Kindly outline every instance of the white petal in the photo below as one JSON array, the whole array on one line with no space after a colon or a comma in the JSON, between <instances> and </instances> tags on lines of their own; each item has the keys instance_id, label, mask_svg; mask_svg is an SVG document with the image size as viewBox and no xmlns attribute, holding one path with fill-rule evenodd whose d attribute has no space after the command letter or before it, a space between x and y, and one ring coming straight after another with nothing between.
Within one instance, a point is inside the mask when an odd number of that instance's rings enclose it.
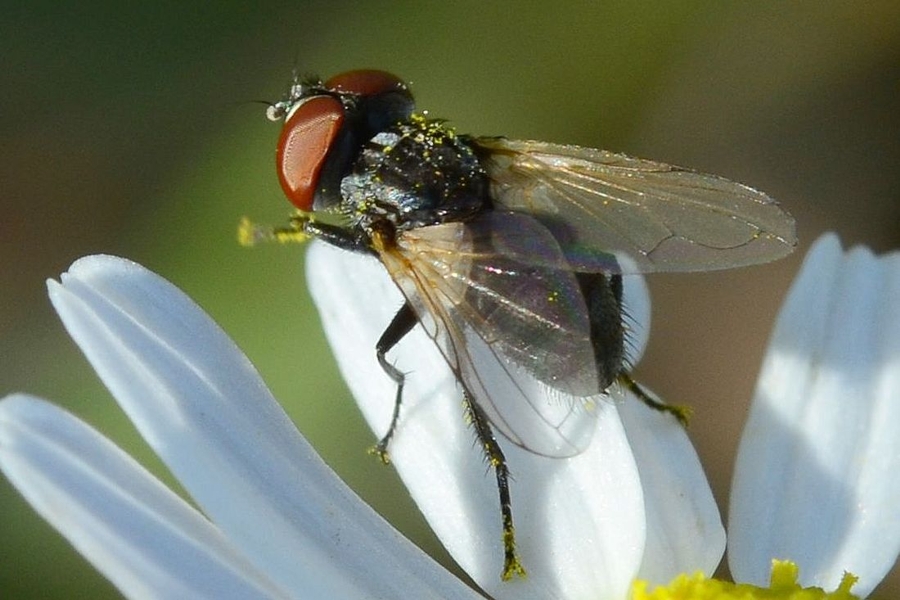
<instances>
[{"instance_id":1,"label":"white petal","mask_svg":"<svg viewBox=\"0 0 900 600\"><path fill-rule=\"evenodd\" d=\"M736 578L756 583L766 581L773 556L798 562L802 583L833 589L846 569L860 577L854 593L866 596L895 563L900 547L900 479L897 474L900 451L900 253L877 258L861 247L844 254L836 237L829 234L814 244L779 316L758 383L753 405L741 442L733 484L729 536L729 563Z\"/></svg>"},{"instance_id":2,"label":"white petal","mask_svg":"<svg viewBox=\"0 0 900 600\"><path fill-rule=\"evenodd\" d=\"M700 571L710 576L720 563L725 549L725 532L718 509L699 459L684 429L673 416L664 414L650 408L635 397L630 397L618 407L634 454L643 487L648 524L646 548L639 577L656 584L665 585L679 574Z\"/></svg>"},{"instance_id":3,"label":"white petal","mask_svg":"<svg viewBox=\"0 0 900 600\"><path fill-rule=\"evenodd\" d=\"M213 522L265 572L283 587L303 597L360 597L379 596L451 597L469 593L463 586L389 526L337 478L298 433L242 352L192 301L165 280L131 262L111 257L97 256L78 260L62 278L62 285L48 281L51 299L67 328L135 425Z\"/></svg>"},{"instance_id":4,"label":"white petal","mask_svg":"<svg viewBox=\"0 0 900 600\"><path fill-rule=\"evenodd\" d=\"M488 593L497 598L624 597L640 563L644 545L644 513L640 479L614 403L598 406L598 429L588 450L571 459L555 459L538 456L507 443L500 437L514 479L511 488L518 548L529 577L504 583L500 581L503 555L498 495L494 477L464 420L460 389L433 342L417 327L389 354L392 361L408 375L399 427L390 447L392 461L424 515L455 559ZM389 424L396 388L376 363L373 345L404 300L377 260L314 243L307 253L307 275L328 337L348 384L377 437L383 435Z\"/></svg>"},{"instance_id":5,"label":"white petal","mask_svg":"<svg viewBox=\"0 0 900 600\"><path fill-rule=\"evenodd\" d=\"M63 410L33 397L14 395L0 401L0 467L26 499L128 598L288 598L242 556L212 524L96 431Z\"/></svg>"}]
</instances>

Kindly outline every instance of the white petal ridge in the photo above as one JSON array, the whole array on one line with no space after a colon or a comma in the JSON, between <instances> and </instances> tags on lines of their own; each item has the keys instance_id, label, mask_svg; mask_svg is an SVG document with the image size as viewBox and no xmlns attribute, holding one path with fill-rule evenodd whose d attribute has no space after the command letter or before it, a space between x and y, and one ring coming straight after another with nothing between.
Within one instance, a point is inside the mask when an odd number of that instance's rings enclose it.
<instances>
[{"instance_id":1,"label":"white petal ridge","mask_svg":"<svg viewBox=\"0 0 900 600\"><path fill-rule=\"evenodd\" d=\"M251 564L208 520L169 490L111 442L67 412L32 396L12 395L0 402L0 468L34 507L128 598L289 598Z\"/></svg>"},{"instance_id":2,"label":"white petal ridge","mask_svg":"<svg viewBox=\"0 0 900 600\"><path fill-rule=\"evenodd\" d=\"M59 283L48 281L51 298L67 329L134 424L211 520L262 571L283 588L306 597L389 597L405 594L421 597L469 597L472 592L399 534L338 479L298 433L243 354L206 314L174 286L135 263L109 256L93 256L75 262Z\"/></svg>"},{"instance_id":3,"label":"white petal ridge","mask_svg":"<svg viewBox=\"0 0 900 600\"><path fill-rule=\"evenodd\" d=\"M836 235L825 235L813 245L781 311L772 336L740 447L732 487L732 506L729 525L729 563L736 578L755 583L766 581L771 558L791 559L799 564L802 583L833 589L845 570L861 578L852 591L865 597L895 563L900 547L900 479L896 475L900 444L900 253L877 257L862 247L843 252Z\"/></svg>"},{"instance_id":4,"label":"white petal ridge","mask_svg":"<svg viewBox=\"0 0 900 600\"><path fill-rule=\"evenodd\" d=\"M511 489L518 547L529 577L504 583L499 580L503 556L498 497L494 477L463 418L461 393L449 368L432 341L417 326L388 356L408 376L401 411L401 420L390 449L392 461L427 520L456 561L491 595L498 598L624 598L641 562L644 550L645 518L641 479L613 399L596 405L597 430L590 448L575 457L563 459L544 458L500 440L513 476ZM307 277L327 335L344 376L376 436L386 432L393 407L395 387L375 361L374 344L404 300L378 261L314 242L307 254Z\"/></svg>"}]
</instances>

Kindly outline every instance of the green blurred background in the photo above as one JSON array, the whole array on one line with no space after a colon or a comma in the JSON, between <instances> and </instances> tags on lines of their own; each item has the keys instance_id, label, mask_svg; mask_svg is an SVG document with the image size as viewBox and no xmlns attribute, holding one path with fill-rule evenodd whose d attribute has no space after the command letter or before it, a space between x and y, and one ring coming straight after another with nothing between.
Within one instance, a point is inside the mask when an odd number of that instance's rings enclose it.
<instances>
[{"instance_id":1,"label":"green blurred background","mask_svg":"<svg viewBox=\"0 0 900 600\"><path fill-rule=\"evenodd\" d=\"M767 190L793 212L799 223L801 250L781 263L728 273L653 276L654 324L651 346L636 375L669 400L696 408L691 432L725 511L732 460L774 314L807 246L823 230L837 230L846 243L865 243L882 252L900 245L900 3L634 2L623 0L591 3L359 2L299 2L250 7L249 3L146 3L130 8L117 3L3 5L0 33L0 394L23 390L53 399L103 431L162 476L166 476L64 332L47 301L43 282L86 253L111 253L133 258L175 282L207 309L250 356L298 426L325 458L368 502L445 564L450 564L393 475L365 453L375 437L367 430L335 369L304 287L301 247L239 248L234 233L240 216L279 224L289 211L274 177L273 158L278 126L267 122L258 99L279 100L296 69L326 76L359 66L387 69L411 81L420 107L452 120L458 130L597 146L714 172ZM0 478L0 595L6 597L116 597L116 592L22 501L5 479ZM881 597L897 597L896 575L878 592Z\"/></svg>"}]
</instances>

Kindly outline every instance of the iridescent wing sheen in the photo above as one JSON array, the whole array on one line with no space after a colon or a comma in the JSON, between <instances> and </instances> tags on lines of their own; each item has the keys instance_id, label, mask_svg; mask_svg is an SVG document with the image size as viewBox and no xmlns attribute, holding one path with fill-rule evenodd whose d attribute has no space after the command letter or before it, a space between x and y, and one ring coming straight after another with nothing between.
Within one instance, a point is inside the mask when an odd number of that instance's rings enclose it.
<instances>
[{"instance_id":1,"label":"iridescent wing sheen","mask_svg":"<svg viewBox=\"0 0 900 600\"><path fill-rule=\"evenodd\" d=\"M472 140L492 181L492 195L497 209L524 212L535 216L552 232L574 270L609 271L608 252L624 252L633 258L639 272L716 270L771 261L789 254L796 244L793 218L766 194L739 183L661 163L583 147L499 138L476 138Z\"/></svg>"},{"instance_id":2,"label":"iridescent wing sheen","mask_svg":"<svg viewBox=\"0 0 900 600\"><path fill-rule=\"evenodd\" d=\"M398 235L396 245L381 252L381 260L458 377L460 383L486 413L492 424L514 443L539 454L560 457L575 455L587 446L594 428L592 408L602 397L589 332L589 317L578 283L553 236L536 220L525 214L490 211L467 223L449 223L412 229Z\"/></svg>"}]
</instances>

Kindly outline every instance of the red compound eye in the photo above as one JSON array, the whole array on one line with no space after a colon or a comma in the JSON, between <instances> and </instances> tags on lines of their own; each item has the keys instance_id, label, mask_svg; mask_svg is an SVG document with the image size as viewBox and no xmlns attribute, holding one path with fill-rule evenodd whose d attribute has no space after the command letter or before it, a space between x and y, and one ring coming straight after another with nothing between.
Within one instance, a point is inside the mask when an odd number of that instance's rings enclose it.
<instances>
[{"instance_id":1,"label":"red compound eye","mask_svg":"<svg viewBox=\"0 0 900 600\"><path fill-rule=\"evenodd\" d=\"M325 87L336 92L354 94L365 96L372 96L387 92L406 89L406 84L396 76L388 72L377 70L355 70L336 75L325 82Z\"/></svg>"},{"instance_id":2,"label":"red compound eye","mask_svg":"<svg viewBox=\"0 0 900 600\"><path fill-rule=\"evenodd\" d=\"M311 211L320 173L327 154L339 133L344 120L344 109L340 100L330 96L317 96L303 102L287 119L281 133L276 152L276 162L280 183L289 200L301 211Z\"/></svg>"}]
</instances>

